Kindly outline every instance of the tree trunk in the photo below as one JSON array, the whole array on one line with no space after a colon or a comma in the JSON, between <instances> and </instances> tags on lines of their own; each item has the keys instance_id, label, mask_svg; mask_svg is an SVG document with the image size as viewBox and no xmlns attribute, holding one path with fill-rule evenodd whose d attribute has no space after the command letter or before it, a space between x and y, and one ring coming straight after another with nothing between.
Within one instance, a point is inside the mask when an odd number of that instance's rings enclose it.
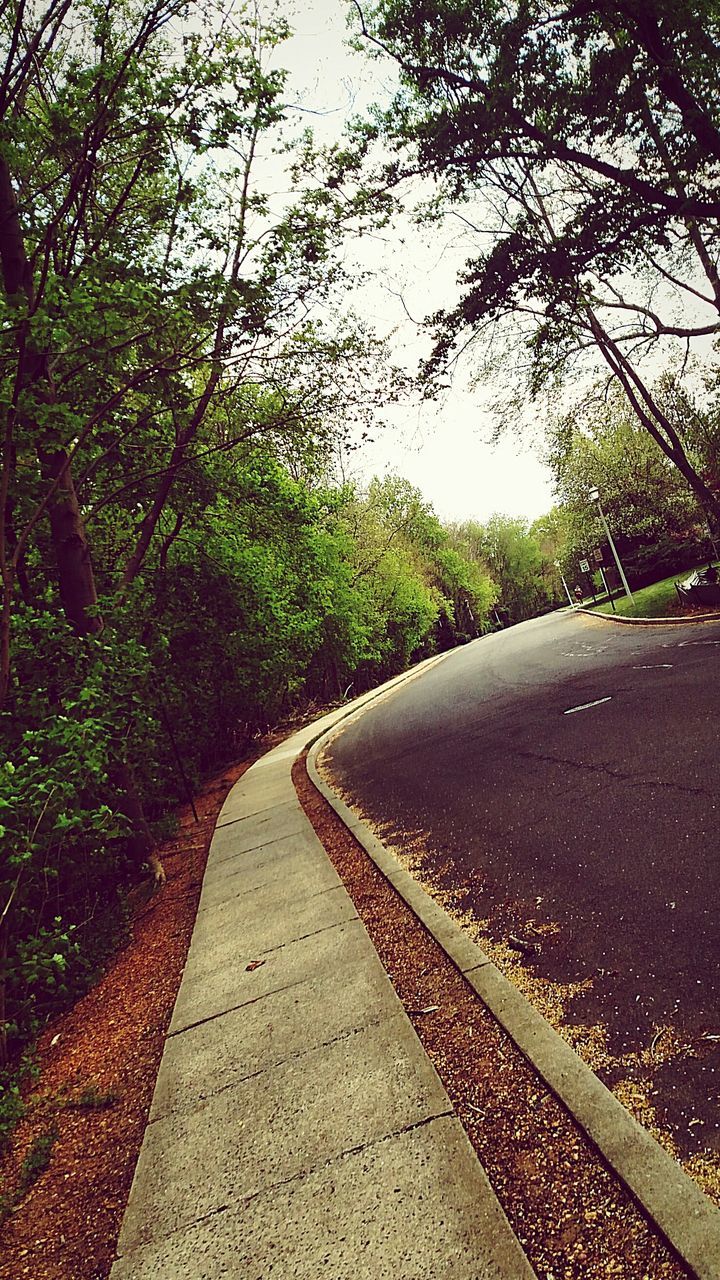
<instances>
[{"instance_id":1,"label":"tree trunk","mask_svg":"<svg viewBox=\"0 0 720 1280\"><path fill-rule=\"evenodd\" d=\"M700 504L705 514L711 534L711 540L715 543L720 533L720 501L694 467L688 457L679 435L650 390L610 336L606 332L592 310L588 308L591 331L601 353L623 388L631 407L641 423L669 459L680 472Z\"/></svg>"},{"instance_id":2,"label":"tree trunk","mask_svg":"<svg viewBox=\"0 0 720 1280\"><path fill-rule=\"evenodd\" d=\"M135 547L129 558L124 570L121 584L123 589L129 587L135 579L142 565L157 525L171 491L179 462L184 453L184 448L177 443L173 450L169 466L160 478L154 498L148 511L143 518Z\"/></svg>"},{"instance_id":3,"label":"tree trunk","mask_svg":"<svg viewBox=\"0 0 720 1280\"><path fill-rule=\"evenodd\" d=\"M103 619L95 612L98 601L91 553L73 480L71 465L66 451L61 448L47 451L38 440L37 451L42 477L49 487L54 486L48 509L52 542L57 564L59 592L67 620L79 636L98 635L103 629ZM26 249L10 174L4 157L0 153L0 263L6 295L22 315L23 304L31 313L35 304L34 280ZM138 861L149 862L156 885L164 883L165 876L130 768L124 760L115 769L118 790L117 805L131 823L130 848ZM21 321L18 327L19 380L23 387L33 387L46 402L54 402L55 394L49 367L49 354L25 345L25 326ZM9 666L9 650L3 641L2 666Z\"/></svg>"},{"instance_id":4,"label":"tree trunk","mask_svg":"<svg viewBox=\"0 0 720 1280\"><path fill-rule=\"evenodd\" d=\"M8 921L5 917L0 923L0 1070L4 1069L8 1063L7 1023L6 1016L6 987L7 981L6 966L8 951Z\"/></svg>"},{"instance_id":5,"label":"tree trunk","mask_svg":"<svg viewBox=\"0 0 720 1280\"><path fill-rule=\"evenodd\" d=\"M38 450L43 478L49 485L59 480L48 506L48 513L53 546L57 562L59 591L66 617L78 635L99 635L105 624L96 611L98 600L90 550L66 451L60 450L49 453Z\"/></svg>"},{"instance_id":6,"label":"tree trunk","mask_svg":"<svg viewBox=\"0 0 720 1280\"><path fill-rule=\"evenodd\" d=\"M138 864L147 862L153 876L154 884L159 887L166 882L166 876L157 852L157 846L145 815L131 768L125 760L121 758L110 770L109 779L115 793L117 808L129 821L131 830L129 838L131 855Z\"/></svg>"}]
</instances>

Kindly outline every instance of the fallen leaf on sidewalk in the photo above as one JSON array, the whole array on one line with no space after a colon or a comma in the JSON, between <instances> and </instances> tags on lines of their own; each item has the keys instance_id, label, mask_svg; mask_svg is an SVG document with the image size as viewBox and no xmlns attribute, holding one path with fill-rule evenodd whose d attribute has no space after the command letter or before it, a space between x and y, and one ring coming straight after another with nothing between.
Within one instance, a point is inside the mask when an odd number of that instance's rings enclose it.
<instances>
[{"instance_id":1,"label":"fallen leaf on sidewalk","mask_svg":"<svg viewBox=\"0 0 720 1280\"><path fill-rule=\"evenodd\" d=\"M266 963L265 960L254 960L249 963L246 967L246 971L250 972L253 971Z\"/></svg>"}]
</instances>

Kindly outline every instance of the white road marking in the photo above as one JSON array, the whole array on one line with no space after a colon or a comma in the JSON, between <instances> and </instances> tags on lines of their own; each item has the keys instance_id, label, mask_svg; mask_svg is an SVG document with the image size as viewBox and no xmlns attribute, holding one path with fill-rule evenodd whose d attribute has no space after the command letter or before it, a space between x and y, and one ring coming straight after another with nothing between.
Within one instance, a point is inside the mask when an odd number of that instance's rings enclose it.
<instances>
[{"instance_id":1,"label":"white road marking","mask_svg":"<svg viewBox=\"0 0 720 1280\"><path fill-rule=\"evenodd\" d=\"M591 708L611 700L612 696L608 696L585 704L582 704L566 710L562 713L565 715Z\"/></svg>"},{"instance_id":2,"label":"white road marking","mask_svg":"<svg viewBox=\"0 0 720 1280\"><path fill-rule=\"evenodd\" d=\"M657 664L652 664L636 665L632 668L636 670L655 669L671 669L674 664L666 663L661 663Z\"/></svg>"},{"instance_id":3,"label":"white road marking","mask_svg":"<svg viewBox=\"0 0 720 1280\"><path fill-rule=\"evenodd\" d=\"M720 645L720 640L701 640L697 641L691 641L679 642L678 647L684 647L706 645Z\"/></svg>"}]
</instances>

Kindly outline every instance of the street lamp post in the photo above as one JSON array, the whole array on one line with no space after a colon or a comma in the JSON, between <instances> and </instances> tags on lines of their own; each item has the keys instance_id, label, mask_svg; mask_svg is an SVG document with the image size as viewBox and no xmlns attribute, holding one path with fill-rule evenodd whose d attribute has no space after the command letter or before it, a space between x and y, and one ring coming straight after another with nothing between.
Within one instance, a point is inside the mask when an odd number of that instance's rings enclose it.
<instances>
[{"instance_id":1,"label":"street lamp post","mask_svg":"<svg viewBox=\"0 0 720 1280\"><path fill-rule=\"evenodd\" d=\"M592 488L589 492L589 500L597 504L597 509L601 520L626 594L631 601L633 598L632 593L629 587L624 571L604 513L601 506L599 491L597 488Z\"/></svg>"}]
</instances>

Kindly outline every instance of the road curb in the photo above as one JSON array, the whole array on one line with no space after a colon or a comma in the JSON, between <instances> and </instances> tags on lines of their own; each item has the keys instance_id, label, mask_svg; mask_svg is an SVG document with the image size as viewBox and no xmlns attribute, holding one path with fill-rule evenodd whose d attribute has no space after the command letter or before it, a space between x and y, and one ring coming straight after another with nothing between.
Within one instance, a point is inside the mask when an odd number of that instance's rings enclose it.
<instances>
[{"instance_id":1,"label":"road curb","mask_svg":"<svg viewBox=\"0 0 720 1280\"><path fill-rule=\"evenodd\" d=\"M704 614L693 617L681 617L643 618L625 617L615 614L608 614L595 610L580 607L575 609L575 612L598 618L602 620L626 625L663 626L691 625L708 621L715 621L720 619L720 612Z\"/></svg>"},{"instance_id":2,"label":"road curb","mask_svg":"<svg viewBox=\"0 0 720 1280\"><path fill-rule=\"evenodd\" d=\"M328 785L318 771L317 758L333 737L367 709L362 705L328 728L324 728L308 747L307 768L311 780L398 893L481 998L493 1015L599 1150L601 1154L698 1280L716 1280L720 1273L720 1212L678 1164L632 1116L578 1055L435 900L412 878L390 851ZM382 691L390 697L395 686Z\"/></svg>"}]
</instances>

